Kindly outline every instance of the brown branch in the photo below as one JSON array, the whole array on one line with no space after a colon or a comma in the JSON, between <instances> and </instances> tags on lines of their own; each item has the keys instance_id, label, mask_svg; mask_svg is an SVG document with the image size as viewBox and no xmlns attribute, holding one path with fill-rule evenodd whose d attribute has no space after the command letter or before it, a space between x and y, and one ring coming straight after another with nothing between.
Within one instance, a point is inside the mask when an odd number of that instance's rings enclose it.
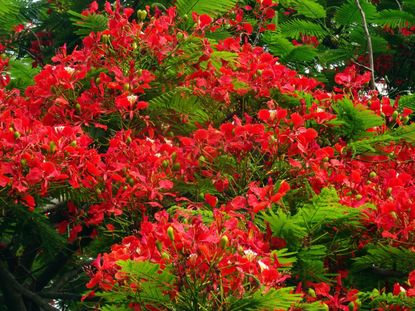
<instances>
[{"instance_id":1,"label":"brown branch","mask_svg":"<svg viewBox=\"0 0 415 311\"><path fill-rule=\"evenodd\" d=\"M59 311L55 308L42 299L42 298L35 293L29 290L22 285L16 281L15 277L5 268L3 264L0 264L0 276L1 282L4 286L10 289L14 288L15 291L11 290L8 292L14 292L13 295L17 297L19 295L24 297L34 302L38 306L43 309L47 311ZM19 306L15 306L12 310L20 310L25 311L26 308L22 300L18 300Z\"/></svg>"},{"instance_id":2,"label":"brown branch","mask_svg":"<svg viewBox=\"0 0 415 311\"><path fill-rule=\"evenodd\" d=\"M362 18L362 22L365 34L367 41L367 45L369 57L369 63L371 74L371 79L370 84L372 89L376 89L375 81L374 66L374 62L373 49L372 42L368 27L365 13L362 8L359 0L355 0L355 2L357 6Z\"/></svg>"}]
</instances>

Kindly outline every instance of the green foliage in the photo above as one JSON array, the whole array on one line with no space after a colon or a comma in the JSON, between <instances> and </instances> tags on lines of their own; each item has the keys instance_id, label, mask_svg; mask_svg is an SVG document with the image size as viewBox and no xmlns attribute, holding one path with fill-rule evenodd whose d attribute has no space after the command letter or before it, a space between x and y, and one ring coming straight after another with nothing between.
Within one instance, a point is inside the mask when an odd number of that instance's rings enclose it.
<instances>
[{"instance_id":1,"label":"green foliage","mask_svg":"<svg viewBox=\"0 0 415 311\"><path fill-rule=\"evenodd\" d=\"M365 292L359 293L359 298L362 302L361 310L376 310L386 308L390 308L387 306L395 306L396 308L403 307L409 308L409 310L413 310L415 307L415 297L408 297L404 295L398 295L396 296L391 293L384 293L386 292L381 293L376 289L371 292Z\"/></svg>"},{"instance_id":2,"label":"green foliage","mask_svg":"<svg viewBox=\"0 0 415 311\"><path fill-rule=\"evenodd\" d=\"M349 99L345 99L332 106L334 111L336 114L336 119L330 122L338 127L337 131L340 136L348 140L357 138L367 135L366 131L371 128L382 125L384 121L381 117L377 115L372 111L360 105L356 106Z\"/></svg>"},{"instance_id":3,"label":"green foliage","mask_svg":"<svg viewBox=\"0 0 415 311\"><path fill-rule=\"evenodd\" d=\"M24 2L20 0L0 0L0 35L4 35L9 33L13 31L13 27L20 23L24 22L24 18L21 12L24 6Z\"/></svg>"},{"instance_id":4,"label":"green foliage","mask_svg":"<svg viewBox=\"0 0 415 311\"><path fill-rule=\"evenodd\" d=\"M298 18L294 18L281 24L281 31L285 36L290 37L297 39L301 38L302 35L315 36L318 38L322 38L327 35L327 31L319 24L311 21L303 20Z\"/></svg>"},{"instance_id":5,"label":"green foliage","mask_svg":"<svg viewBox=\"0 0 415 311\"><path fill-rule=\"evenodd\" d=\"M273 54L283 56L287 55L290 51L294 49L294 45L285 37L281 34L277 32L271 32L269 31L264 34L263 39L267 46Z\"/></svg>"},{"instance_id":6,"label":"green foliage","mask_svg":"<svg viewBox=\"0 0 415 311\"><path fill-rule=\"evenodd\" d=\"M200 98L188 93L186 89L178 88L162 94L154 98L149 101L150 115L154 114L158 114L158 121L177 119L177 122L170 128L176 133L187 133L196 129L196 124L203 124L210 118L203 107L203 103ZM181 119L184 115L188 120L185 124Z\"/></svg>"},{"instance_id":7,"label":"green foliage","mask_svg":"<svg viewBox=\"0 0 415 311\"><path fill-rule=\"evenodd\" d=\"M415 123L410 124L412 125L398 127L396 130L391 130L383 134L364 139L353 141L348 144L348 149L352 150L355 155L370 152L368 153L378 152L378 147L385 145L393 141L400 141L402 140L411 143L415 143Z\"/></svg>"},{"instance_id":8,"label":"green foliage","mask_svg":"<svg viewBox=\"0 0 415 311\"><path fill-rule=\"evenodd\" d=\"M407 25L411 25L415 24L415 16L412 14L408 12L399 10L381 10L383 11L379 12L379 16L374 19L375 23L381 26L387 26L393 28L397 28L406 27Z\"/></svg>"},{"instance_id":9,"label":"green foliage","mask_svg":"<svg viewBox=\"0 0 415 311\"><path fill-rule=\"evenodd\" d=\"M303 16L315 19L321 18L325 18L326 16L326 11L324 7L317 1L313 0L294 0L292 4L293 8L297 11L297 15L303 15Z\"/></svg>"},{"instance_id":10,"label":"green foliage","mask_svg":"<svg viewBox=\"0 0 415 311\"><path fill-rule=\"evenodd\" d=\"M126 287L119 290L115 287L113 292L96 293L98 296L106 299L108 305L106 306L107 310L125 310L118 307L124 308L131 302L139 303L142 305L150 305L154 307L168 307L171 303L170 296L166 295L166 291L171 290L171 286L176 281L168 266L161 270L159 265L146 261L127 260L116 262L121 267L121 271L127 275L131 282L136 284L141 288L138 292L131 289L131 293Z\"/></svg>"},{"instance_id":11,"label":"green foliage","mask_svg":"<svg viewBox=\"0 0 415 311\"><path fill-rule=\"evenodd\" d=\"M71 20L73 24L76 28L75 33L80 36L86 36L93 32L97 32L105 30L107 27L107 19L104 15L100 14L83 15L71 10L67 11L71 16L70 20Z\"/></svg>"},{"instance_id":12,"label":"green foliage","mask_svg":"<svg viewBox=\"0 0 415 311\"><path fill-rule=\"evenodd\" d=\"M336 10L335 19L339 25L349 25L354 23L360 25L362 24L362 18L358 8L354 0L349 0L342 5ZM362 8L366 16L366 19L370 21L377 17L377 11L375 6L371 3L366 0L359 0Z\"/></svg>"},{"instance_id":13,"label":"green foliage","mask_svg":"<svg viewBox=\"0 0 415 311\"><path fill-rule=\"evenodd\" d=\"M366 269L376 269L379 271L389 272L390 274L394 273L401 276L401 283L409 272L414 268L413 265L415 262L415 253L405 248L399 248L388 245L377 244L375 245L369 245L368 250L366 255L354 259L353 268L354 271L358 271Z\"/></svg>"},{"instance_id":14,"label":"green foliage","mask_svg":"<svg viewBox=\"0 0 415 311\"><path fill-rule=\"evenodd\" d=\"M408 108L414 111L415 111L415 94L409 94L411 95L401 96L399 99L398 103L400 108Z\"/></svg>"},{"instance_id":15,"label":"green foliage","mask_svg":"<svg viewBox=\"0 0 415 311\"><path fill-rule=\"evenodd\" d=\"M32 60L29 58L23 58L17 59L12 57L9 61L9 72L11 79L11 83L7 86L10 88L17 88L23 90L28 86L34 83L33 79L35 75L39 73L40 69L32 67Z\"/></svg>"},{"instance_id":16,"label":"green foliage","mask_svg":"<svg viewBox=\"0 0 415 311\"><path fill-rule=\"evenodd\" d=\"M195 12L199 14L207 14L211 16L217 16L222 13L226 12L233 8L237 2L237 0L209 1L211 0L177 0L176 5L178 11L181 16L188 15L192 13L190 12Z\"/></svg>"}]
</instances>

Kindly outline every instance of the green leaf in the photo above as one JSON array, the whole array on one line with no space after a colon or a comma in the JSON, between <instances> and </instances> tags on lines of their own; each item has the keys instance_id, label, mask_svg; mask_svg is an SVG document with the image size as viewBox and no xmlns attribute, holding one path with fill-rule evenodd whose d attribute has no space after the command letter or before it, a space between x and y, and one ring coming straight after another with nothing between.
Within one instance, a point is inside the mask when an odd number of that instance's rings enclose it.
<instances>
[{"instance_id":1,"label":"green leaf","mask_svg":"<svg viewBox=\"0 0 415 311\"><path fill-rule=\"evenodd\" d=\"M291 52L290 51L294 49L294 45L286 38L277 32L267 32L263 35L263 39L267 46L271 52L273 54L277 56L284 56Z\"/></svg>"},{"instance_id":2,"label":"green leaf","mask_svg":"<svg viewBox=\"0 0 415 311\"><path fill-rule=\"evenodd\" d=\"M347 99L343 99L345 100L340 101L333 105L333 109L336 114L336 119L330 122L332 124L338 126L338 133L343 137L347 139L351 139L360 137L367 134L366 131L371 128L378 126L381 126L384 122L383 118L379 116L372 111L361 105L354 106L353 102Z\"/></svg>"},{"instance_id":3,"label":"green leaf","mask_svg":"<svg viewBox=\"0 0 415 311\"><path fill-rule=\"evenodd\" d=\"M8 87L11 88L20 88L18 89L23 90L28 86L34 83L33 77L40 72L40 68L33 68L32 65L33 60L28 58L23 58L19 59L13 58L9 58L9 65L8 70L11 80L11 81Z\"/></svg>"},{"instance_id":4,"label":"green leaf","mask_svg":"<svg viewBox=\"0 0 415 311\"><path fill-rule=\"evenodd\" d=\"M107 17L101 14L92 14L86 16L70 10L68 13L72 16L70 19L75 27L78 28L75 32L78 35L82 36L86 36L93 32L98 32L107 29L107 25L108 21Z\"/></svg>"},{"instance_id":5,"label":"green leaf","mask_svg":"<svg viewBox=\"0 0 415 311\"><path fill-rule=\"evenodd\" d=\"M0 34L9 34L13 29L13 27L24 21L24 17L21 15L21 11L23 8L23 1L17 0L0 0Z\"/></svg>"},{"instance_id":6,"label":"green leaf","mask_svg":"<svg viewBox=\"0 0 415 311\"><path fill-rule=\"evenodd\" d=\"M384 10L379 12L379 16L374 19L374 23L375 23L381 26L387 26L393 28L400 28L410 26L414 24L415 24L415 16L412 14L408 12L397 10Z\"/></svg>"},{"instance_id":7,"label":"green leaf","mask_svg":"<svg viewBox=\"0 0 415 311\"><path fill-rule=\"evenodd\" d=\"M282 58L286 62L308 62L313 60L318 54L317 49L312 46L308 45L300 45L302 46L297 46L292 49L289 54Z\"/></svg>"},{"instance_id":8,"label":"green leaf","mask_svg":"<svg viewBox=\"0 0 415 311\"><path fill-rule=\"evenodd\" d=\"M297 15L303 15L303 16L315 19L321 18L325 18L326 16L326 11L324 7L322 5L315 1L311 0L300 0L302 1L297 1L293 4L293 8L297 11Z\"/></svg>"},{"instance_id":9,"label":"green leaf","mask_svg":"<svg viewBox=\"0 0 415 311\"><path fill-rule=\"evenodd\" d=\"M207 14L213 17L215 17L219 15L227 12L234 8L238 0L223 0L219 1L203 0L177 0L176 5L179 15L182 16L191 14L193 12L200 14Z\"/></svg>"},{"instance_id":10,"label":"green leaf","mask_svg":"<svg viewBox=\"0 0 415 311\"><path fill-rule=\"evenodd\" d=\"M295 18L280 25L282 34L287 37L298 39L303 35L314 36L318 38L322 38L327 35L327 31L323 29L321 25L310 21Z\"/></svg>"},{"instance_id":11,"label":"green leaf","mask_svg":"<svg viewBox=\"0 0 415 311\"><path fill-rule=\"evenodd\" d=\"M295 249L299 247L301 242L307 234L306 230L302 223L301 219L298 221L280 209L274 213L271 209L268 214L263 214L263 219L268 222L272 231L274 235L283 239L287 242L288 247L291 249Z\"/></svg>"},{"instance_id":12,"label":"green leaf","mask_svg":"<svg viewBox=\"0 0 415 311\"><path fill-rule=\"evenodd\" d=\"M202 124L209 120L209 116L202 105L202 101L197 97L187 93L187 90L183 88L177 88L173 90L162 94L154 98L149 101L149 113L157 116L158 121L163 122L163 120L169 121L171 122L172 118L176 118L182 115L186 115L189 121L185 124L182 122L178 122L171 128L180 132L188 132L196 129L196 123Z\"/></svg>"},{"instance_id":13,"label":"green leaf","mask_svg":"<svg viewBox=\"0 0 415 311\"><path fill-rule=\"evenodd\" d=\"M409 95L401 96L398 101L399 107L404 108L408 108L414 111L415 111L415 94L411 94Z\"/></svg>"},{"instance_id":14,"label":"green leaf","mask_svg":"<svg viewBox=\"0 0 415 311\"><path fill-rule=\"evenodd\" d=\"M352 42L355 42L359 44L361 48L361 52L364 53L367 51L367 40L366 38L362 27L356 27L350 34L350 38ZM385 53L389 48L389 44L387 40L380 36L379 35L371 34L371 38L373 51L375 53Z\"/></svg>"},{"instance_id":15,"label":"green leaf","mask_svg":"<svg viewBox=\"0 0 415 311\"><path fill-rule=\"evenodd\" d=\"M375 268L377 270L382 271L388 270L397 272L403 276L401 277L406 277L406 274L413 270L413 266L415 262L415 253L407 249L400 247L395 247L388 245L383 245L379 244L377 245L370 245L367 254L363 256L354 259L353 270L357 271L365 269L371 269Z\"/></svg>"},{"instance_id":16,"label":"green leaf","mask_svg":"<svg viewBox=\"0 0 415 311\"><path fill-rule=\"evenodd\" d=\"M336 12L335 16L335 20L341 25L349 25L355 23L362 25L362 19L361 14L354 0L349 0L348 2L343 4ZM378 15L377 11L375 6L366 0L359 0L362 8L366 15L366 19L368 22L374 20Z\"/></svg>"}]
</instances>

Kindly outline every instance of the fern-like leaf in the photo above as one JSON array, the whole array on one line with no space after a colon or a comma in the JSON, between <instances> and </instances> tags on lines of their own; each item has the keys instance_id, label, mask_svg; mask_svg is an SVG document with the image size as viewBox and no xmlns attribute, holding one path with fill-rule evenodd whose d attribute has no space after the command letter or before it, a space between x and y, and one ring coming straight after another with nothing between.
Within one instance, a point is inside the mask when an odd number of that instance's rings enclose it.
<instances>
[{"instance_id":1,"label":"fern-like leaf","mask_svg":"<svg viewBox=\"0 0 415 311\"><path fill-rule=\"evenodd\" d=\"M415 111L415 94L411 94L409 95L401 96L399 99L398 103L400 108L408 108L414 111Z\"/></svg>"},{"instance_id":2,"label":"fern-like leaf","mask_svg":"<svg viewBox=\"0 0 415 311\"><path fill-rule=\"evenodd\" d=\"M374 20L375 23L381 26L387 26L393 28L400 28L409 26L415 24L415 16L409 12L397 10L384 10L379 12L379 16Z\"/></svg>"},{"instance_id":3,"label":"fern-like leaf","mask_svg":"<svg viewBox=\"0 0 415 311\"><path fill-rule=\"evenodd\" d=\"M323 29L321 25L310 21L295 18L280 25L282 34L287 37L298 39L303 35L314 36L318 38L322 38L327 35L327 31Z\"/></svg>"},{"instance_id":4,"label":"fern-like leaf","mask_svg":"<svg viewBox=\"0 0 415 311\"><path fill-rule=\"evenodd\" d=\"M263 40L266 44L267 48L271 51L271 53L277 56L284 56L291 52L290 51L294 49L294 45L291 42L291 41L284 37L282 35L277 32L266 32L263 36Z\"/></svg>"},{"instance_id":5,"label":"fern-like leaf","mask_svg":"<svg viewBox=\"0 0 415 311\"><path fill-rule=\"evenodd\" d=\"M303 16L315 19L321 18L325 18L326 16L326 11L324 7L316 1L310 0L298 0L294 2L293 8L296 10L298 15L303 15Z\"/></svg>"},{"instance_id":6,"label":"fern-like leaf","mask_svg":"<svg viewBox=\"0 0 415 311\"><path fill-rule=\"evenodd\" d=\"M362 24L362 19L361 14L354 1L355 0L350 0L343 4L336 12L335 16L335 20L341 25L345 25L347 26L351 24L356 23L360 25ZM367 21L372 21L376 19L378 15L377 11L375 6L366 0L359 0L362 8L365 13Z\"/></svg>"},{"instance_id":7,"label":"fern-like leaf","mask_svg":"<svg viewBox=\"0 0 415 311\"><path fill-rule=\"evenodd\" d=\"M73 17L69 18L77 29L75 33L80 36L86 36L92 32L97 32L105 30L107 27L107 21L108 23L107 17L101 14L93 14L85 16L76 12L72 11L67 12Z\"/></svg>"},{"instance_id":8,"label":"fern-like leaf","mask_svg":"<svg viewBox=\"0 0 415 311\"><path fill-rule=\"evenodd\" d=\"M231 10L236 4L238 0L224 0L220 1L202 0L177 0L176 5L179 15L183 16L195 12L199 14L207 14L214 17L227 12Z\"/></svg>"},{"instance_id":9,"label":"fern-like leaf","mask_svg":"<svg viewBox=\"0 0 415 311\"><path fill-rule=\"evenodd\" d=\"M310 45L300 45L302 46L297 46L292 49L286 56L282 58L285 62L308 62L313 60L318 54L317 49Z\"/></svg>"}]
</instances>

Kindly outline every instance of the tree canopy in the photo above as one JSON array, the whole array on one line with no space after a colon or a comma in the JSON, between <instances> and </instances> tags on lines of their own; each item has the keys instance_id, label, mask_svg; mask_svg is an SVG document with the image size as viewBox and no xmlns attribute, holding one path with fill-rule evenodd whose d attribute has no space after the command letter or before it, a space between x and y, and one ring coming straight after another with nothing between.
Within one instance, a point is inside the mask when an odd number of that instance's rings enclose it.
<instances>
[{"instance_id":1,"label":"tree canopy","mask_svg":"<svg viewBox=\"0 0 415 311\"><path fill-rule=\"evenodd\" d=\"M0 310L300 310L413 310L415 306L415 206L413 201L415 164L415 126L413 122L413 51L415 2L409 1L270 1L205 0L88 2L79 0L25 1L0 0L0 34L2 39L0 67Z\"/></svg>"}]
</instances>

